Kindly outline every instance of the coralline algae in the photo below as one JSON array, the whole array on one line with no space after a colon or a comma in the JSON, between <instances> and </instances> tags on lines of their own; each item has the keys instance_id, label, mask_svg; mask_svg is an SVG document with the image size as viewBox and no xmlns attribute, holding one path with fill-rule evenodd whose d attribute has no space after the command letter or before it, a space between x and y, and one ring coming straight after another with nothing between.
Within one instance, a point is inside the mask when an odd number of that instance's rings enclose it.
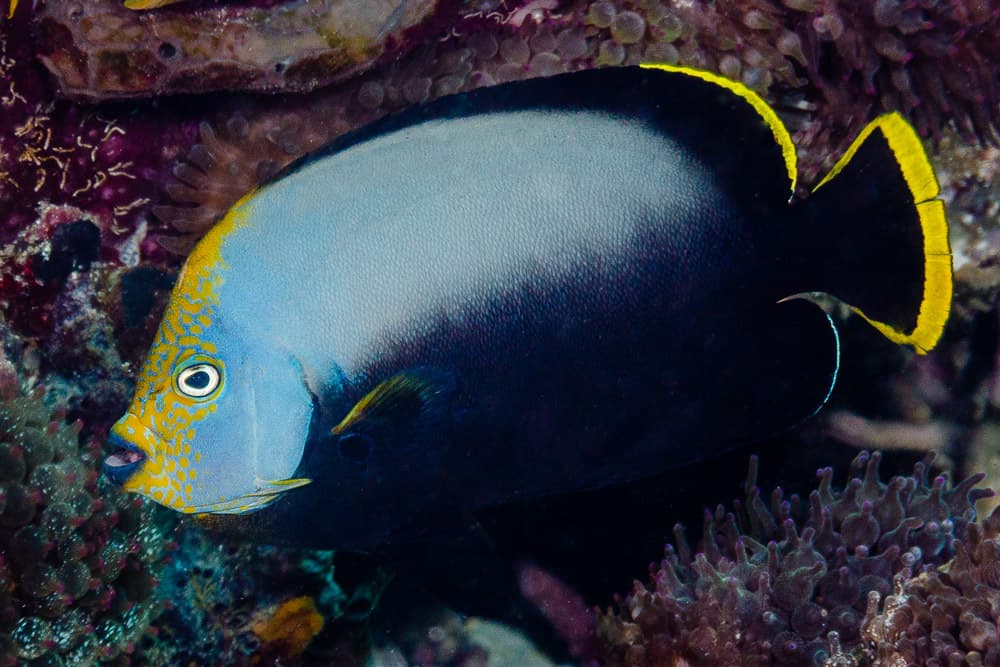
<instances>
[{"instance_id":1,"label":"coralline algae","mask_svg":"<svg viewBox=\"0 0 1000 667\"><path fill-rule=\"evenodd\" d=\"M54 100L43 68L35 61L29 26L31 6L22 6L13 19L0 22L0 110L0 301L6 326L36 346L46 373L58 372L75 378L67 400L72 410L85 410L88 424L100 429L100 416L130 391L127 363L138 364L152 334L145 316L170 285L170 270L159 263L172 257L155 242L156 221L148 218L148 209L168 175L170 166L191 144L198 128L193 122L188 128L175 110L146 103L143 108L93 108Z\"/></svg>"}]
</instances>

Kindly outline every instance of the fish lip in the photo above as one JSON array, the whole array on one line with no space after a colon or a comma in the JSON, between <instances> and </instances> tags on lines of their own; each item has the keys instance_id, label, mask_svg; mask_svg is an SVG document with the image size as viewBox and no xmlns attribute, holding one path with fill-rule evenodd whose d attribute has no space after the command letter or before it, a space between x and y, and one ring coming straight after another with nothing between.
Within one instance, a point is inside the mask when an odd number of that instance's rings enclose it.
<instances>
[{"instance_id":1,"label":"fish lip","mask_svg":"<svg viewBox=\"0 0 1000 667\"><path fill-rule=\"evenodd\" d=\"M106 458L103 465L103 473L109 480L118 485L124 484L147 460L147 454L138 447L113 432L108 438L108 443L114 452Z\"/></svg>"}]
</instances>

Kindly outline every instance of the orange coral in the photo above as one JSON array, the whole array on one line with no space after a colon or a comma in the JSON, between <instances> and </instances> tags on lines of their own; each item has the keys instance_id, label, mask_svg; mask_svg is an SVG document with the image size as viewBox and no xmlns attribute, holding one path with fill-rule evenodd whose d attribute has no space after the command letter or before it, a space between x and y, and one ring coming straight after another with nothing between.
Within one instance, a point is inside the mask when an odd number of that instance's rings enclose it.
<instances>
[{"instance_id":1,"label":"orange coral","mask_svg":"<svg viewBox=\"0 0 1000 667\"><path fill-rule=\"evenodd\" d=\"M312 640L324 627L324 618L318 611L311 596L302 596L287 600L266 611L251 623L251 630L265 644L278 645L287 656L294 657L304 652Z\"/></svg>"}]
</instances>

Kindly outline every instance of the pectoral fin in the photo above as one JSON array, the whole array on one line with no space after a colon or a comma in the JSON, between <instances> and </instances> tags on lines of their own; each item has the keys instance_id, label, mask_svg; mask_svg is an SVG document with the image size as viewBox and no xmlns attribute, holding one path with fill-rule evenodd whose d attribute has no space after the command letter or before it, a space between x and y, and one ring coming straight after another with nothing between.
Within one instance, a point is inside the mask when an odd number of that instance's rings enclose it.
<instances>
[{"instance_id":1,"label":"pectoral fin","mask_svg":"<svg viewBox=\"0 0 1000 667\"><path fill-rule=\"evenodd\" d=\"M447 412L454 391L455 383L448 374L428 368L418 368L399 373L382 382L357 402L344 418L331 430L331 434L341 440L361 434L370 439L377 445L389 439L414 440L419 432L441 425L441 419Z\"/></svg>"}]
</instances>

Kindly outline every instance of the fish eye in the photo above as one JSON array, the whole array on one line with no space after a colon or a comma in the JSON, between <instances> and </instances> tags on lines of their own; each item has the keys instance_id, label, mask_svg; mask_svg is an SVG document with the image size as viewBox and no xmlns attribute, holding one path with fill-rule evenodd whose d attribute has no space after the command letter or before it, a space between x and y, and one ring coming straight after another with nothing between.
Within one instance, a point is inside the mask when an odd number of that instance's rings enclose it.
<instances>
[{"instance_id":1,"label":"fish eye","mask_svg":"<svg viewBox=\"0 0 1000 667\"><path fill-rule=\"evenodd\" d=\"M198 399L208 397L220 386L221 376L217 367L209 363L199 362L185 368L178 373L176 380L176 385L179 392L185 396Z\"/></svg>"}]
</instances>

